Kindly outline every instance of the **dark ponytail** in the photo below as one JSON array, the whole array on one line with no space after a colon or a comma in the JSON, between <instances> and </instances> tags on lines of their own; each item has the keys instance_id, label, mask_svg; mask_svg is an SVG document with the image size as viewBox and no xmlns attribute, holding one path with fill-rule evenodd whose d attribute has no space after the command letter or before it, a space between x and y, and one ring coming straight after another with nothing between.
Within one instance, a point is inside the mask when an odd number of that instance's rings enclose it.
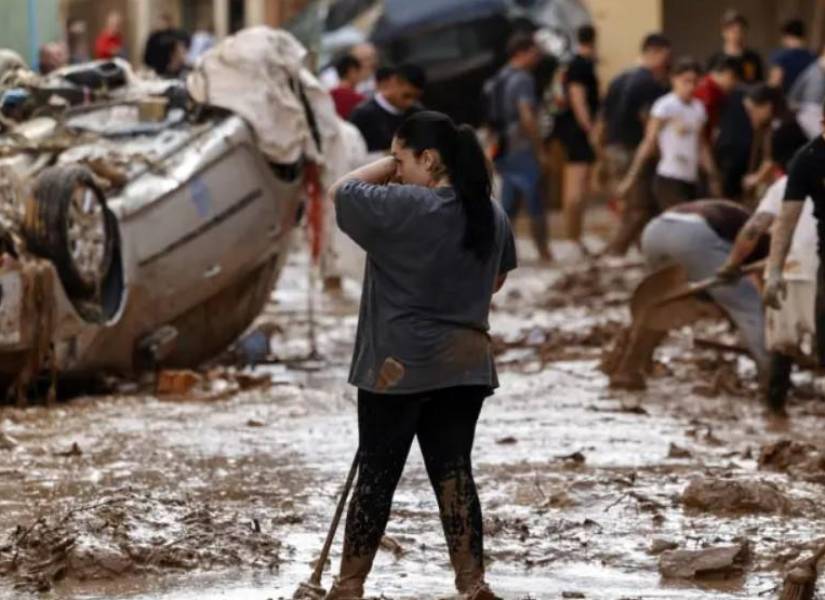
<instances>
[{"instance_id":1,"label":"dark ponytail","mask_svg":"<svg viewBox=\"0 0 825 600\"><path fill-rule=\"evenodd\" d=\"M463 236L463 246L470 251L481 261L488 259L494 247L494 210L491 198L491 179L485 155L473 129L467 125L457 126L446 114L433 111L422 111L412 116L404 122L396 134L399 141L417 155L430 148L438 151L456 194L466 214L466 226Z\"/></svg>"}]
</instances>

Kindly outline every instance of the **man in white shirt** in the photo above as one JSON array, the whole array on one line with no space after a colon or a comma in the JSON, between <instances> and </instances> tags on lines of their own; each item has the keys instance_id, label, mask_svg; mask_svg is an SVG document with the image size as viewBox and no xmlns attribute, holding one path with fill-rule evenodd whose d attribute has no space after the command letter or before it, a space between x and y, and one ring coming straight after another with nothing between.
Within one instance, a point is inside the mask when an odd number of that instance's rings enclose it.
<instances>
[{"instance_id":1,"label":"man in white shirt","mask_svg":"<svg viewBox=\"0 0 825 600\"><path fill-rule=\"evenodd\" d=\"M780 309L765 308L766 346L771 353L765 392L767 406L775 413L783 413L786 396L789 388L793 357L812 354L814 337L816 333L815 314L816 284L819 261L817 253L811 250L817 247L818 236L812 201L809 197L804 203L799 223L793 235L789 257L784 266L783 277L786 282L786 297ZM726 263L718 273L724 277L736 275L747 256L751 254L761 236L772 229L781 211L788 177L784 176L771 185L754 213L739 234Z\"/></svg>"},{"instance_id":2,"label":"man in white shirt","mask_svg":"<svg viewBox=\"0 0 825 600\"><path fill-rule=\"evenodd\" d=\"M694 60L682 59L676 63L671 79L672 91L658 99L653 105L643 141L638 148L630 169L618 188L619 194L623 196L633 187L646 162L652 158L658 149L660 155L653 187L659 210L663 211L678 204L698 198L699 170L700 166L704 168L710 179L711 194L717 197L721 195L717 173L709 145L701 132L708 118L701 101L694 98L694 92L697 86L701 69Z\"/></svg>"}]
</instances>

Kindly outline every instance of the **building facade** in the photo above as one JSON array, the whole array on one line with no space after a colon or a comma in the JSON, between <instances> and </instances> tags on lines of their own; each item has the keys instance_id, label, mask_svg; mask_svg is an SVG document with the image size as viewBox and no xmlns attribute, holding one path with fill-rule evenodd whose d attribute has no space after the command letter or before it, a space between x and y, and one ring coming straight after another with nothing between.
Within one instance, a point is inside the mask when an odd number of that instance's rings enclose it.
<instances>
[{"instance_id":1,"label":"building facade","mask_svg":"<svg viewBox=\"0 0 825 600\"><path fill-rule=\"evenodd\" d=\"M0 5L0 37L3 47L11 49L17 52L31 64L36 66L39 46L43 43L61 39L62 33L60 21L59 0L1 0Z\"/></svg>"},{"instance_id":2,"label":"building facade","mask_svg":"<svg viewBox=\"0 0 825 600\"><path fill-rule=\"evenodd\" d=\"M810 46L817 53L825 39L825 0L585 0L600 34L600 73L602 81L606 82L637 59L639 52L639 44L645 34L656 31L664 32L673 42L675 55L690 55L703 63L720 45L719 23L723 14L728 9L738 10L749 20L749 45L768 59L770 52L779 44L779 28L784 21L791 18L801 18L808 25Z\"/></svg>"},{"instance_id":3,"label":"building facade","mask_svg":"<svg viewBox=\"0 0 825 600\"><path fill-rule=\"evenodd\" d=\"M101 30L109 13L116 10L124 17L126 45L130 60L137 63L142 55L143 45L150 32L156 27L162 13L169 13L180 26L190 31L203 27L211 28L219 38L246 27L261 24L266 24L278 27L288 23L303 11L314 0L35 0L39 2L49 1L60 4L60 23L66 23L68 19L81 19L86 23L90 42ZM0 5L11 1L23 3L29 0L1 0Z\"/></svg>"}]
</instances>

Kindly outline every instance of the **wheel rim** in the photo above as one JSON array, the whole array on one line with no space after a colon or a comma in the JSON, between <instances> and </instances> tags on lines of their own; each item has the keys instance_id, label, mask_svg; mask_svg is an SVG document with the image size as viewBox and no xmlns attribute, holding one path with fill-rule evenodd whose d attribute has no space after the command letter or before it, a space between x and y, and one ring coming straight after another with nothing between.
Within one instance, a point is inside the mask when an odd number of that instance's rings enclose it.
<instances>
[{"instance_id":1,"label":"wheel rim","mask_svg":"<svg viewBox=\"0 0 825 600\"><path fill-rule=\"evenodd\" d=\"M67 229L69 252L75 268L83 280L90 285L96 284L102 278L106 257L106 220L104 210L95 193L92 189L80 183L75 189L68 207L67 216Z\"/></svg>"}]
</instances>

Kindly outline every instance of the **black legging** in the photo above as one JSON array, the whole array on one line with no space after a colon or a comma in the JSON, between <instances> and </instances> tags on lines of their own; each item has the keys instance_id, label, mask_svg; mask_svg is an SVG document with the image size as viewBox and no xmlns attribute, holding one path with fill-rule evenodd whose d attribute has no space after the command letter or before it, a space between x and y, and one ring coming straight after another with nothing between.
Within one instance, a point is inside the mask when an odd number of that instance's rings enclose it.
<instances>
[{"instance_id":1,"label":"black legging","mask_svg":"<svg viewBox=\"0 0 825 600\"><path fill-rule=\"evenodd\" d=\"M358 413L360 449L360 472L347 516L344 554L370 559L378 549L388 521L394 492L402 473L413 439L417 435L429 478L437 498L443 527L459 590L483 574L483 542L481 509L472 473L471 455L476 425L484 399L489 393L489 387L465 386L412 395L393 395L377 394L359 390Z\"/></svg>"}]
</instances>

